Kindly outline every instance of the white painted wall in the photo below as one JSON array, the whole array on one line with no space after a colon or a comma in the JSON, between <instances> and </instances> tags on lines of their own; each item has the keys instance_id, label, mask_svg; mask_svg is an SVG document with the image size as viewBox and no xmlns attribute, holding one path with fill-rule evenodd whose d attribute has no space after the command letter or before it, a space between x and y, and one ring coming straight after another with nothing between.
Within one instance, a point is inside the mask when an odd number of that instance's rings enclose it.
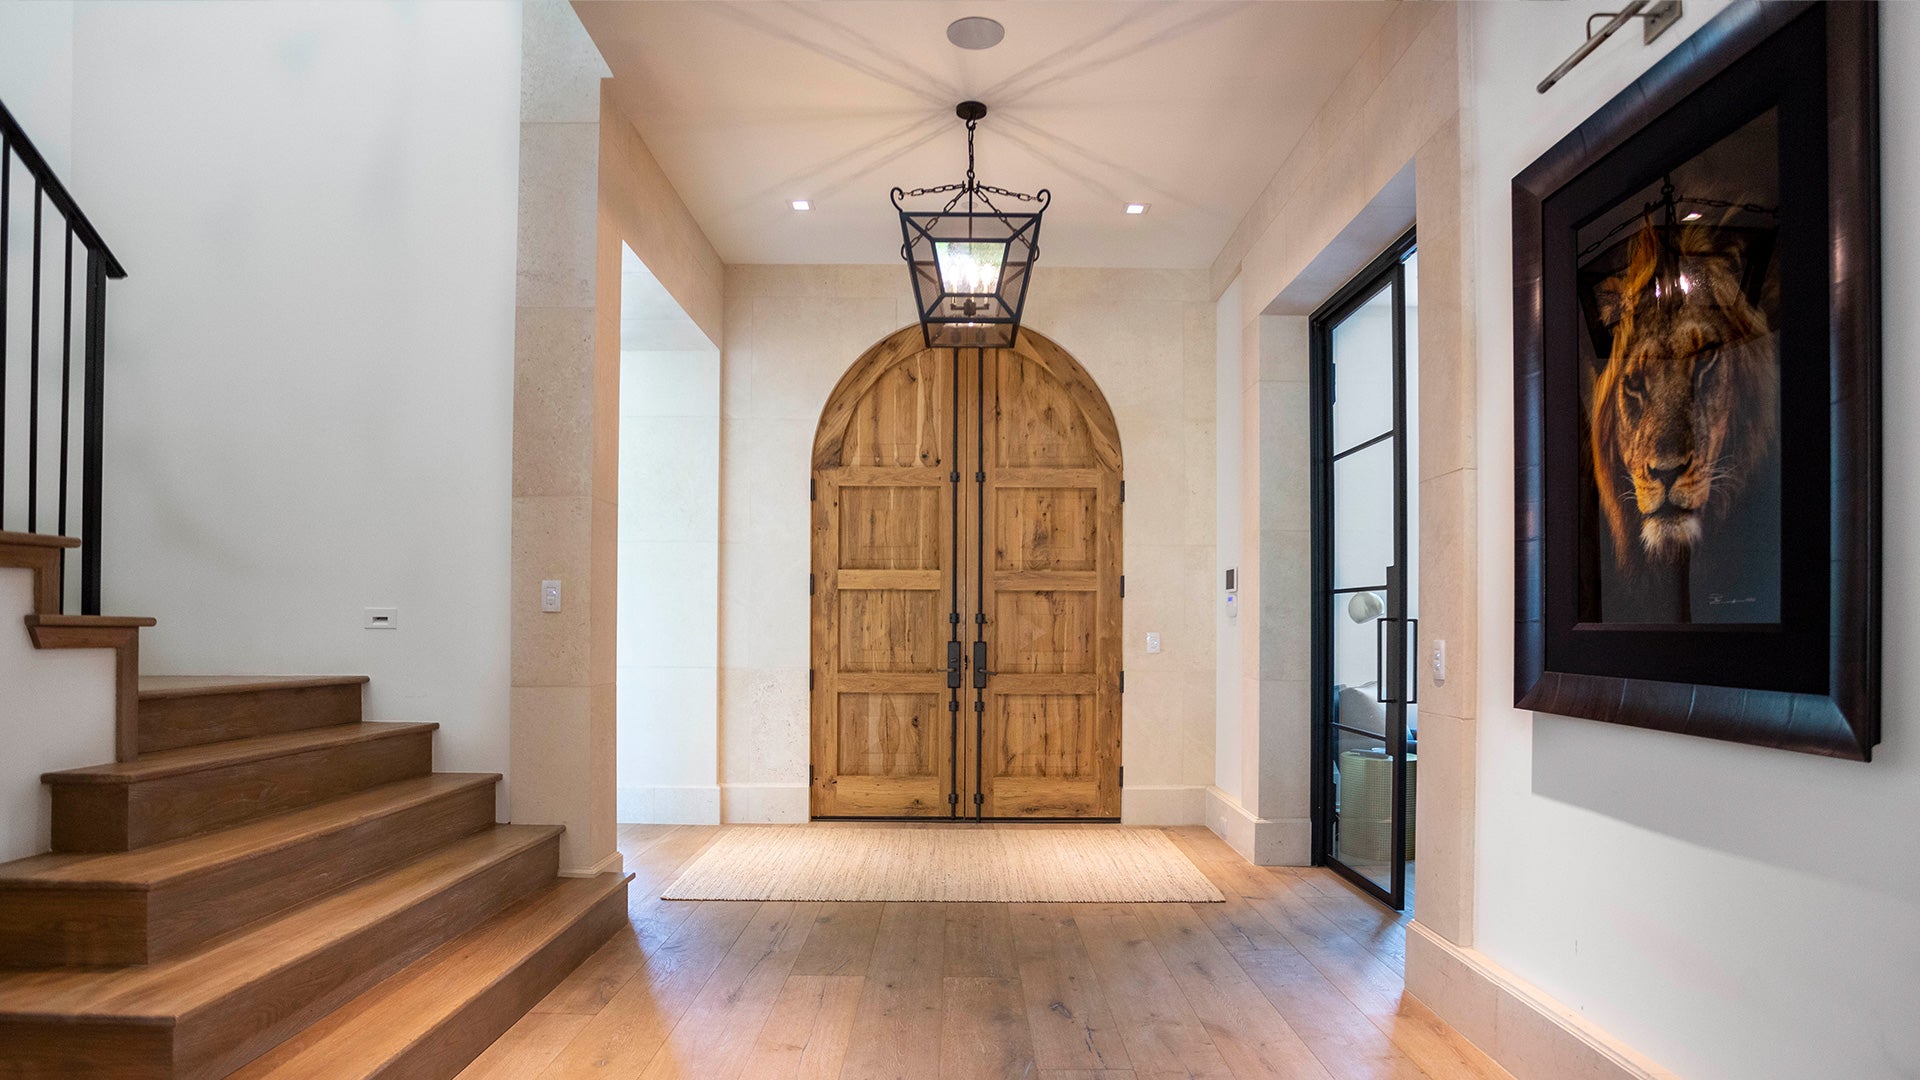
<instances>
[{"instance_id":1,"label":"white painted wall","mask_svg":"<svg viewBox=\"0 0 1920 1080\"><path fill-rule=\"evenodd\" d=\"M1124 521L1125 623L1122 759L1127 772L1122 817L1143 823L1200 823L1204 791L1214 776L1214 657L1214 314L1201 272L1164 270L1109 271L1042 267L1036 271L1024 322L1070 351L1104 391L1119 427L1128 493ZM897 265L876 266L729 266L722 375L721 756L723 814L727 820L804 820L807 816L809 611L810 449L821 409L837 380L870 345L915 318L906 276ZM1145 654L1144 634L1161 632L1163 652Z\"/></svg>"},{"instance_id":2,"label":"white painted wall","mask_svg":"<svg viewBox=\"0 0 1920 1080\"><path fill-rule=\"evenodd\" d=\"M1920 615L1909 600L1920 592L1920 382L1920 317L1911 300L1920 293L1920 210L1907 195L1920 180L1920 4L1881 7L1885 405L1884 740L1868 765L1518 711L1511 707L1512 621L1510 178L1724 5L1688 3L1684 21L1652 48L1625 34L1600 49L1546 96L1532 88L1568 43L1579 41L1586 9L1555 5L1473 5L1471 37L1475 71L1479 377L1480 692L1474 943L1485 955L1677 1074L1709 1080L1802 1080L1809 1077L1886 1078L1920 1076L1920 849L1920 752L1914 737L1920 672L1904 660L1920 648Z\"/></svg>"},{"instance_id":3,"label":"white painted wall","mask_svg":"<svg viewBox=\"0 0 1920 1080\"><path fill-rule=\"evenodd\" d=\"M720 820L718 776L718 662L720 431L720 354L630 249L624 250L620 415L617 718L617 813L619 822L714 823Z\"/></svg>"},{"instance_id":4,"label":"white painted wall","mask_svg":"<svg viewBox=\"0 0 1920 1080\"><path fill-rule=\"evenodd\" d=\"M503 771L507 758L507 595L519 77L518 7L506 3L85 3L71 7L71 187L130 272L109 297L104 601L109 612L157 616L142 642L148 673L369 673L369 719L440 721L440 768ZM0 93L15 79L12 28L44 5L12 4L0 10ZM363 607L398 606L399 630L362 630Z\"/></svg>"}]
</instances>

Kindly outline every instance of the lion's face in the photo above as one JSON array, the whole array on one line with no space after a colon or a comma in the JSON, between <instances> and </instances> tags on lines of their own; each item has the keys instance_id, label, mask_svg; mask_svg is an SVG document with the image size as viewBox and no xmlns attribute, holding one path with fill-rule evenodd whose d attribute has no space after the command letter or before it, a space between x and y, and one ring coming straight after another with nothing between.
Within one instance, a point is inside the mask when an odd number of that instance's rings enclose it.
<instances>
[{"instance_id":1,"label":"lion's face","mask_svg":"<svg viewBox=\"0 0 1920 1080\"><path fill-rule=\"evenodd\" d=\"M1659 251L1657 238L1643 232L1627 270L1603 287L1603 301L1617 318L1611 356L1595 381L1591 405L1594 471L1614 534L1616 554L1623 559L1633 519L1644 554L1659 561L1674 561L1705 536L1710 511L1721 511L1774 435L1777 391L1776 364L1764 316L1744 294L1738 259L1722 252L1677 256Z\"/></svg>"}]
</instances>

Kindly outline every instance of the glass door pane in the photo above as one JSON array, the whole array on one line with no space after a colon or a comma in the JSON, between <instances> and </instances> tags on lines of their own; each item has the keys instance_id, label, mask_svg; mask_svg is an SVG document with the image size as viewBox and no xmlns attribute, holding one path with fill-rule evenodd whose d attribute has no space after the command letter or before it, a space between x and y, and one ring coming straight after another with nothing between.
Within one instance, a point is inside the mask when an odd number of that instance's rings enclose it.
<instances>
[{"instance_id":1,"label":"glass door pane","mask_svg":"<svg viewBox=\"0 0 1920 1080\"><path fill-rule=\"evenodd\" d=\"M1412 829L1411 650L1417 634L1416 561L1409 545L1410 523L1417 521L1417 506L1409 497L1417 429L1410 421L1418 391L1410 366L1415 303L1411 234L1313 317L1317 423L1315 445L1316 594L1317 816L1318 858L1395 908L1405 906Z\"/></svg>"}]
</instances>

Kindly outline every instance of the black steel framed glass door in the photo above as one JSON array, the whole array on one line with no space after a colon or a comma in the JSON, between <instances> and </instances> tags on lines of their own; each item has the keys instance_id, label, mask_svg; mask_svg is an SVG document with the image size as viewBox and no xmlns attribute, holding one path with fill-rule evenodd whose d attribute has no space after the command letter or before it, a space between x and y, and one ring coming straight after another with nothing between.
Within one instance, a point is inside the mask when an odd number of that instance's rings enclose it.
<instances>
[{"instance_id":1,"label":"black steel framed glass door","mask_svg":"<svg viewBox=\"0 0 1920 1080\"><path fill-rule=\"evenodd\" d=\"M1418 635L1418 547L1408 543L1417 519L1417 259L1411 230L1315 313L1310 322L1313 419L1314 813L1316 859L1397 910L1407 905L1414 852L1413 794L1417 773L1417 684L1409 670Z\"/></svg>"}]
</instances>

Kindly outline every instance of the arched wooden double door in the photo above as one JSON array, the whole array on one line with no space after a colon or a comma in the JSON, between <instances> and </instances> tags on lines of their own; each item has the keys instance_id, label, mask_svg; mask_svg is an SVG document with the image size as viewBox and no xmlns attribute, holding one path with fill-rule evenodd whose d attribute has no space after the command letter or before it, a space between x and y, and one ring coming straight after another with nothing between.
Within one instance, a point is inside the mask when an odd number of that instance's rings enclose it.
<instances>
[{"instance_id":1,"label":"arched wooden double door","mask_svg":"<svg viewBox=\"0 0 1920 1080\"><path fill-rule=\"evenodd\" d=\"M811 812L822 817L1117 818L1120 804L1121 458L1116 426L1098 388L1066 351L1026 329L1011 350L928 349L916 325L874 345L844 376L823 413L814 446Z\"/></svg>"}]
</instances>

